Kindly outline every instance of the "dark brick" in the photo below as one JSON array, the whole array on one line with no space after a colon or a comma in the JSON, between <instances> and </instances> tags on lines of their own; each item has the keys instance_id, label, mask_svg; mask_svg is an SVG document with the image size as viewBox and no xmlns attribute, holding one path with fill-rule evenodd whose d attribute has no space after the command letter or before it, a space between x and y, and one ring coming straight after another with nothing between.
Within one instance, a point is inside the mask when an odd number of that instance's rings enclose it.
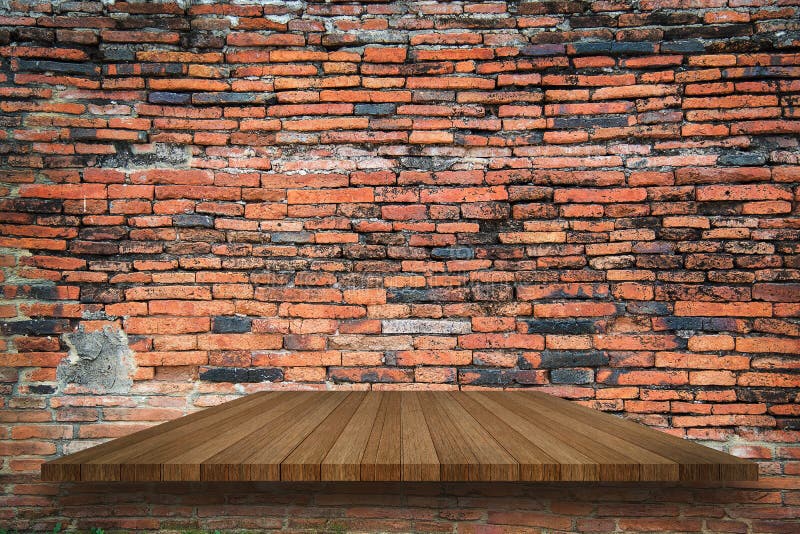
<instances>
[{"instance_id":1,"label":"dark brick","mask_svg":"<svg viewBox=\"0 0 800 534\"><path fill-rule=\"evenodd\" d=\"M794 403L796 398L796 392L792 390L788 390L784 388L741 388L736 391L737 400L741 402L752 403L790 404Z\"/></svg>"},{"instance_id":2,"label":"dark brick","mask_svg":"<svg viewBox=\"0 0 800 534\"><path fill-rule=\"evenodd\" d=\"M214 368L203 368L200 373L200 379L211 382L249 383L270 382L274 382L283 380L283 371L278 368L247 368L225 367L216 367Z\"/></svg>"},{"instance_id":3,"label":"dark brick","mask_svg":"<svg viewBox=\"0 0 800 534\"><path fill-rule=\"evenodd\" d=\"M458 160L454 158L434 157L401 157L400 161L403 167L414 170L441 171L450 169Z\"/></svg>"},{"instance_id":4,"label":"dark brick","mask_svg":"<svg viewBox=\"0 0 800 534\"><path fill-rule=\"evenodd\" d=\"M70 322L66 319L29 319L31 320L11 321L6 321L0 322L0 332L5 335L58 335L70 330Z\"/></svg>"},{"instance_id":5,"label":"dark brick","mask_svg":"<svg viewBox=\"0 0 800 534\"><path fill-rule=\"evenodd\" d=\"M148 102L155 104L172 104L179 105L188 104L191 100L191 95L187 93L175 93L154 91L148 94Z\"/></svg>"},{"instance_id":6,"label":"dark brick","mask_svg":"<svg viewBox=\"0 0 800 534\"><path fill-rule=\"evenodd\" d=\"M357 115L373 115L377 116L392 115L396 112L397 104L356 104L353 112Z\"/></svg>"},{"instance_id":7,"label":"dark brick","mask_svg":"<svg viewBox=\"0 0 800 534\"><path fill-rule=\"evenodd\" d=\"M528 319L524 320L528 327L528 333L557 334L565 334L569 335L593 333L597 332L595 321L588 319L568 319Z\"/></svg>"},{"instance_id":8,"label":"dark brick","mask_svg":"<svg viewBox=\"0 0 800 534\"><path fill-rule=\"evenodd\" d=\"M590 16L577 16L569 17L569 23L572 28L586 28L609 27L617 27L617 22L614 17L607 15L592 15Z\"/></svg>"},{"instance_id":9,"label":"dark brick","mask_svg":"<svg viewBox=\"0 0 800 534\"><path fill-rule=\"evenodd\" d=\"M464 368L458 370L458 379L459 383L477 386L506 386L512 384L514 381L513 371L497 369L469 368Z\"/></svg>"},{"instance_id":10,"label":"dark brick","mask_svg":"<svg viewBox=\"0 0 800 534\"><path fill-rule=\"evenodd\" d=\"M135 51L131 48L102 45L99 50L105 60L112 61L135 61Z\"/></svg>"},{"instance_id":11,"label":"dark brick","mask_svg":"<svg viewBox=\"0 0 800 534\"><path fill-rule=\"evenodd\" d=\"M605 115L606 116L555 117L553 121L555 128L572 129L592 128L599 127L604 128L623 127L628 125L628 116Z\"/></svg>"},{"instance_id":12,"label":"dark brick","mask_svg":"<svg viewBox=\"0 0 800 534\"><path fill-rule=\"evenodd\" d=\"M195 214L181 214L173 216L173 225L180 227L199 227L214 228L214 219L212 216Z\"/></svg>"},{"instance_id":13,"label":"dark brick","mask_svg":"<svg viewBox=\"0 0 800 534\"><path fill-rule=\"evenodd\" d=\"M636 42L626 42L614 41L611 46L611 54L649 54L655 52L655 43L634 41Z\"/></svg>"},{"instance_id":14,"label":"dark brick","mask_svg":"<svg viewBox=\"0 0 800 534\"><path fill-rule=\"evenodd\" d=\"M541 15L558 13L562 14L581 13L588 10L590 3L582 0L557 0L555 1L532 1L520 2L518 9L518 13L526 15Z\"/></svg>"},{"instance_id":15,"label":"dark brick","mask_svg":"<svg viewBox=\"0 0 800 534\"><path fill-rule=\"evenodd\" d=\"M431 249L431 257L436 259L453 260L465 260L474 258L474 251L471 247L459 246L454 246L452 247L439 247Z\"/></svg>"},{"instance_id":16,"label":"dark brick","mask_svg":"<svg viewBox=\"0 0 800 534\"><path fill-rule=\"evenodd\" d=\"M717 161L720 165L729 166L761 166L765 164L766 158L763 154L743 153L736 153L734 154L726 154L720 155Z\"/></svg>"},{"instance_id":17,"label":"dark brick","mask_svg":"<svg viewBox=\"0 0 800 534\"><path fill-rule=\"evenodd\" d=\"M476 284L470 287L473 300L477 301L504 302L513 300L514 290L511 285L503 284Z\"/></svg>"},{"instance_id":18,"label":"dark brick","mask_svg":"<svg viewBox=\"0 0 800 534\"><path fill-rule=\"evenodd\" d=\"M212 323L212 331L215 333L243 333L251 331L252 320L250 317L230 316L214 316Z\"/></svg>"},{"instance_id":19,"label":"dark brick","mask_svg":"<svg viewBox=\"0 0 800 534\"><path fill-rule=\"evenodd\" d=\"M685 26L670 28L665 30L665 40L671 40L696 39L718 39L748 36L752 34L752 26L749 24L731 24L729 25L717 25Z\"/></svg>"},{"instance_id":20,"label":"dark brick","mask_svg":"<svg viewBox=\"0 0 800 534\"><path fill-rule=\"evenodd\" d=\"M584 367L594 367L607 365L609 361L608 356L602 351L558 351L546 350L541 352L540 356L541 360L540 367L549 369L558 368L579 366Z\"/></svg>"},{"instance_id":21,"label":"dark brick","mask_svg":"<svg viewBox=\"0 0 800 534\"><path fill-rule=\"evenodd\" d=\"M272 104L277 101L275 93L236 93L218 92L220 93L196 93L191 96L191 100L193 104L205 104L209 105L230 104Z\"/></svg>"},{"instance_id":22,"label":"dark brick","mask_svg":"<svg viewBox=\"0 0 800 534\"><path fill-rule=\"evenodd\" d=\"M717 201L713 202L703 202L698 204L697 211L699 215L712 215L723 216L738 215L741 211L741 203L737 202L721 201Z\"/></svg>"},{"instance_id":23,"label":"dark brick","mask_svg":"<svg viewBox=\"0 0 800 534\"><path fill-rule=\"evenodd\" d=\"M122 289L113 287L97 286L91 286L87 285L81 288L80 301L88 303L103 303L105 304L118 302L122 301L124 297L124 293Z\"/></svg>"},{"instance_id":24,"label":"dark brick","mask_svg":"<svg viewBox=\"0 0 800 534\"><path fill-rule=\"evenodd\" d=\"M442 301L455 302L465 300L466 295L466 291L460 289L456 290L448 289L435 288L433 289L394 289L387 293L387 301L392 302L435 302Z\"/></svg>"},{"instance_id":25,"label":"dark brick","mask_svg":"<svg viewBox=\"0 0 800 534\"><path fill-rule=\"evenodd\" d=\"M190 157L186 147L182 145L156 143L150 146L145 147L129 144L122 144L118 146L114 154L99 157L99 166L105 168L164 168L187 167Z\"/></svg>"},{"instance_id":26,"label":"dark brick","mask_svg":"<svg viewBox=\"0 0 800 534\"><path fill-rule=\"evenodd\" d=\"M40 286L31 286L27 288L20 288L17 296L26 296L38 300L47 301L58 300L61 298L58 290L55 286Z\"/></svg>"},{"instance_id":27,"label":"dark brick","mask_svg":"<svg viewBox=\"0 0 800 534\"><path fill-rule=\"evenodd\" d=\"M587 42L582 42L574 43L573 46L576 54L582 55L584 54L588 55L593 54L607 54L611 52L612 46L612 41L589 41Z\"/></svg>"},{"instance_id":28,"label":"dark brick","mask_svg":"<svg viewBox=\"0 0 800 534\"><path fill-rule=\"evenodd\" d=\"M661 51L664 53L686 53L703 52L705 51L705 47L701 41L697 40L681 40L679 41L666 41L661 43Z\"/></svg>"},{"instance_id":29,"label":"dark brick","mask_svg":"<svg viewBox=\"0 0 800 534\"><path fill-rule=\"evenodd\" d=\"M554 44L540 44L524 46L520 50L521 54L527 56L548 56L563 55L565 52L565 45L552 43Z\"/></svg>"},{"instance_id":30,"label":"dark brick","mask_svg":"<svg viewBox=\"0 0 800 534\"><path fill-rule=\"evenodd\" d=\"M271 241L275 243L309 243L313 242L314 234L310 232L272 232L270 235Z\"/></svg>"},{"instance_id":31,"label":"dark brick","mask_svg":"<svg viewBox=\"0 0 800 534\"><path fill-rule=\"evenodd\" d=\"M553 384L591 384L594 380L594 372L589 369L555 369L550 372L550 379Z\"/></svg>"},{"instance_id":32,"label":"dark brick","mask_svg":"<svg viewBox=\"0 0 800 534\"><path fill-rule=\"evenodd\" d=\"M70 130L70 139L77 141L91 141L97 139L97 133L95 129L85 128L74 128Z\"/></svg>"},{"instance_id":33,"label":"dark brick","mask_svg":"<svg viewBox=\"0 0 800 534\"><path fill-rule=\"evenodd\" d=\"M95 65L89 62L79 63L70 63L53 61L39 60L29 60L19 59L18 61L20 71L30 71L63 73L89 75L99 74L99 69Z\"/></svg>"},{"instance_id":34,"label":"dark brick","mask_svg":"<svg viewBox=\"0 0 800 534\"><path fill-rule=\"evenodd\" d=\"M15 29L15 40L24 42L25 41L49 44L53 43L55 40L55 34L53 30L44 28L28 27L19 27Z\"/></svg>"},{"instance_id":35,"label":"dark brick","mask_svg":"<svg viewBox=\"0 0 800 534\"><path fill-rule=\"evenodd\" d=\"M4 210L31 213L45 213L52 214L61 212L63 205L63 200L57 199L32 199L6 198L0 200L0 207Z\"/></svg>"},{"instance_id":36,"label":"dark brick","mask_svg":"<svg viewBox=\"0 0 800 534\"><path fill-rule=\"evenodd\" d=\"M51 394L55 392L55 388L50 385L32 385L28 388L31 393L36 394L43 394L41 395Z\"/></svg>"}]
</instances>

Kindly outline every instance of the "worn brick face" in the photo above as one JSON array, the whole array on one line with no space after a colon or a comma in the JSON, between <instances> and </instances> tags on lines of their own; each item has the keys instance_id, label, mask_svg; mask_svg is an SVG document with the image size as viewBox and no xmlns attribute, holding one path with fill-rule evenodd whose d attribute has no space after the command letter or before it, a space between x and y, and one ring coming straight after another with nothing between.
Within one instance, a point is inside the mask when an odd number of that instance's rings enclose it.
<instances>
[{"instance_id":1,"label":"worn brick face","mask_svg":"<svg viewBox=\"0 0 800 534\"><path fill-rule=\"evenodd\" d=\"M306 530L500 532L520 530L798 532L800 295L800 113L800 8L796 1L704 0L456 2L440 1L35 2L0 2L0 280L0 392L0 476L5 477L1 528L51 531L57 519L74 528ZM40 462L251 391L297 389L536 388L762 462L763 483L716 493L709 491L630 490L567 496L554 490L552 500L533 502L515 488L475 489L475 500L410 492L399 502L394 495L332 495L314 487L314 505L301 514L254 506L247 496L199 506L193 493L142 510L115 502L112 515L76 514L76 505L99 510L106 493L67 494L53 487L29 484ZM66 340L80 325L83 333L113 332L132 352L131 388L109 394L58 377L71 348ZM307 504L302 490L285 501Z\"/></svg>"}]
</instances>

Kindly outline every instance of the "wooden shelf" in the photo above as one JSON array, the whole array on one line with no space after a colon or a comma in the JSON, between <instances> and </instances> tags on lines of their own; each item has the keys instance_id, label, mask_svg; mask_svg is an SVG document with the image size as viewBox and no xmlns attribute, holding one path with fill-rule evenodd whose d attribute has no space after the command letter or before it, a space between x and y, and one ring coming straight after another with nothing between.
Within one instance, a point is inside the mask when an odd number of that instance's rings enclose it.
<instances>
[{"instance_id":1,"label":"wooden shelf","mask_svg":"<svg viewBox=\"0 0 800 534\"><path fill-rule=\"evenodd\" d=\"M757 464L548 395L529 391L498 392L264 392L237 399L44 464L41 478L52 481L544 481L713 481L757 479Z\"/></svg>"}]
</instances>

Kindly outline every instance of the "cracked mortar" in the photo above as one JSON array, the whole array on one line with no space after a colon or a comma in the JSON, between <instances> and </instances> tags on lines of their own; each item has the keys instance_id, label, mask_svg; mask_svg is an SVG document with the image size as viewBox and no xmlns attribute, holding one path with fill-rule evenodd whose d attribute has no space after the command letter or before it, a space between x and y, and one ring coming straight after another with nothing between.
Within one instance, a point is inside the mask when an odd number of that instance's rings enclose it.
<instances>
[{"instance_id":1,"label":"cracked mortar","mask_svg":"<svg viewBox=\"0 0 800 534\"><path fill-rule=\"evenodd\" d=\"M88 388L94 393L124 393L129 391L133 382L132 378L136 367L132 352L129 347L127 337L123 331L105 327L101 330L87 332L81 325L75 332L64 334L62 337L69 349L68 357L61 362L57 369L57 380L62 387L71 384L79 385Z\"/></svg>"}]
</instances>

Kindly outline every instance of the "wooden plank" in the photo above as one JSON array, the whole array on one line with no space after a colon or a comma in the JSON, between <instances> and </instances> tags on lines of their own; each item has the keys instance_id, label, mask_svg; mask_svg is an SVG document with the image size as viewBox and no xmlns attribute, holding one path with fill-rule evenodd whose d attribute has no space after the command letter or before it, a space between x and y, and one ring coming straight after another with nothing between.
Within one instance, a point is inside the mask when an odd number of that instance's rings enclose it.
<instances>
[{"instance_id":1,"label":"wooden plank","mask_svg":"<svg viewBox=\"0 0 800 534\"><path fill-rule=\"evenodd\" d=\"M643 426L600 411L586 409L581 406L559 398L539 392L524 392L540 405L552 406L553 411L566 414L579 421L579 424L607 430L641 447L671 459L679 465L679 480L692 481L735 480L758 480L758 464L729 455L671 435L647 428Z\"/></svg>"},{"instance_id":2,"label":"wooden plank","mask_svg":"<svg viewBox=\"0 0 800 534\"><path fill-rule=\"evenodd\" d=\"M200 480L200 463L203 453L214 446L220 439L228 440L249 423L263 424L270 420L273 412L281 413L284 405L295 399L300 400L304 397L297 394L274 393L270 395L261 396L252 403L241 403L227 411L218 412L208 417L149 438L138 444L132 444L120 449L89 460L88 464L120 464L119 480L139 481L152 480ZM197 438L197 433L203 436L202 441ZM178 467L182 464L186 464L191 467ZM209 433L208 429L213 429L214 433Z\"/></svg>"},{"instance_id":3,"label":"wooden plank","mask_svg":"<svg viewBox=\"0 0 800 534\"><path fill-rule=\"evenodd\" d=\"M321 480L321 464L353 416L367 397L366 392L353 392L324 419L281 463L281 480L294 481L314 481ZM370 429L374 418L374 413L369 421ZM360 462L360 451L354 451L358 456ZM368 416L372 409L367 408L366 412Z\"/></svg>"},{"instance_id":4,"label":"wooden plank","mask_svg":"<svg viewBox=\"0 0 800 534\"><path fill-rule=\"evenodd\" d=\"M476 469L470 471L471 479L481 481L510 481L519 480L519 463L505 448L498 440L500 435L497 439L485 430L475 418L456 401L452 392L445 392L435 396L445 413L449 415L449 422L461 435L473 453L478 463Z\"/></svg>"},{"instance_id":5,"label":"wooden plank","mask_svg":"<svg viewBox=\"0 0 800 534\"><path fill-rule=\"evenodd\" d=\"M448 416L436 402L434 398L442 393L420 392L419 396L423 414L431 431L430 435L436 450L440 465L440 479L446 481L470 481L470 466L476 467L478 460L464 441L463 436L448 422Z\"/></svg>"},{"instance_id":6,"label":"wooden plank","mask_svg":"<svg viewBox=\"0 0 800 534\"><path fill-rule=\"evenodd\" d=\"M670 459L639 446L599 427L587 425L576 419L571 418L569 414L546 406L529 396L517 395L508 395L503 398L515 402L529 417L540 416L545 423L552 428L570 429L576 434L571 440L577 447L585 444L601 455L599 463L600 479L611 481L635 479L645 481L662 480L679 480L679 465ZM581 440L578 436L587 438Z\"/></svg>"},{"instance_id":7,"label":"wooden plank","mask_svg":"<svg viewBox=\"0 0 800 534\"><path fill-rule=\"evenodd\" d=\"M525 437L540 449L545 451L558 462L559 480L568 481L582 481L599 480L599 468L596 460L580 451L547 430L512 411L497 401L501 399L475 393L468 393L476 401L513 429Z\"/></svg>"},{"instance_id":8,"label":"wooden plank","mask_svg":"<svg viewBox=\"0 0 800 534\"><path fill-rule=\"evenodd\" d=\"M419 395L405 395L401 404L401 441L402 481L440 481L440 463L437 452L434 446L430 429L423 413Z\"/></svg>"},{"instance_id":9,"label":"wooden plank","mask_svg":"<svg viewBox=\"0 0 800 534\"><path fill-rule=\"evenodd\" d=\"M99 448L91 455L82 461L81 480L88 481L115 481L119 480L138 481L155 481L162 480L162 463L158 454L161 449L170 446L183 450L187 445L187 436L192 436L199 432L204 433L207 428L215 428L241 413L255 415L278 396L275 392L255 396L247 401L247 397L242 398L242 402L215 410L207 410L204 417L187 416L183 424L177 424L181 419L151 428L137 434L144 439L137 440L130 436L120 440L116 447ZM187 476L198 471L196 469L183 471ZM188 480L198 479L193 476Z\"/></svg>"},{"instance_id":10,"label":"wooden plank","mask_svg":"<svg viewBox=\"0 0 800 534\"><path fill-rule=\"evenodd\" d=\"M373 427L362 456L360 468L360 480L367 481L398 481L402 479L401 433L401 399L404 395L399 392L383 392L382 399Z\"/></svg>"},{"instance_id":11,"label":"wooden plank","mask_svg":"<svg viewBox=\"0 0 800 534\"><path fill-rule=\"evenodd\" d=\"M361 461L366 447L373 430L378 412L383 400L382 393L374 393L364 397L361 403L325 456L320 467L320 479L334 481L358 481L361 477ZM309 436L308 442L313 437Z\"/></svg>"},{"instance_id":12,"label":"wooden plank","mask_svg":"<svg viewBox=\"0 0 800 534\"><path fill-rule=\"evenodd\" d=\"M311 406L311 398L300 393L283 392L268 405L261 405L256 407L259 411L255 413L243 413L231 418L215 429L215 435L207 437L202 443L198 443L189 449L182 448L176 455L174 446L171 451L161 451L160 461L166 466L199 464L201 471L201 480L228 480L230 468L226 465L206 463L210 458L227 449L234 443L275 423L287 414L293 413L304 406Z\"/></svg>"},{"instance_id":13,"label":"wooden plank","mask_svg":"<svg viewBox=\"0 0 800 534\"><path fill-rule=\"evenodd\" d=\"M498 443L516 459L519 464L519 480L526 481L554 481L559 479L559 462L480 404L470 395L461 393L453 396L486 431L495 438Z\"/></svg>"},{"instance_id":14,"label":"wooden plank","mask_svg":"<svg viewBox=\"0 0 800 534\"><path fill-rule=\"evenodd\" d=\"M561 441L565 446L569 446L593 460L597 470L597 479L601 481L641 480L641 464L638 456L632 455L628 452L623 452L607 442L599 441L596 436L575 425L570 419L555 420L548 413L530 409L530 407L522 404L512 394L503 396L495 396L500 404L507 409L526 419L538 427L541 431L545 431ZM677 480L677 471L672 477L666 480ZM660 459L651 454L653 463ZM642 451L643 455L648 451Z\"/></svg>"},{"instance_id":15,"label":"wooden plank","mask_svg":"<svg viewBox=\"0 0 800 534\"><path fill-rule=\"evenodd\" d=\"M294 392L261 393L248 396L43 464L42 478L60 481L186 481L217 480L246 481L434 481L571 480L648 481L690 481L757 480L757 464L579 405L535 391L473 392Z\"/></svg>"},{"instance_id":16,"label":"wooden plank","mask_svg":"<svg viewBox=\"0 0 800 534\"><path fill-rule=\"evenodd\" d=\"M177 430L187 425L205 420L217 414L224 413L242 406L260 402L270 393L260 392L243 397L178 418L129 435L111 440L104 443L43 464L42 471L43 480L81 480L80 473L80 464L132 445L141 448L147 448L146 439ZM58 478L50 478L58 475Z\"/></svg>"},{"instance_id":17,"label":"wooden plank","mask_svg":"<svg viewBox=\"0 0 800 534\"><path fill-rule=\"evenodd\" d=\"M222 405L171 421L119 439L82 452L87 453L88 461L103 458L113 461L118 458L125 458L138 453L171 439L178 439L182 436L195 430L214 426L241 411L250 410L264 402L268 402L275 398L276 393L258 395L253 398L243 397L233 406Z\"/></svg>"},{"instance_id":18,"label":"wooden plank","mask_svg":"<svg viewBox=\"0 0 800 534\"><path fill-rule=\"evenodd\" d=\"M315 396L306 395L307 398L297 410L283 414L269 425L264 426L242 438L205 461L203 465L224 465L230 480L253 480L276 481L281 479L281 462L332 412L348 397L348 393L323 392Z\"/></svg>"},{"instance_id":19,"label":"wooden plank","mask_svg":"<svg viewBox=\"0 0 800 534\"><path fill-rule=\"evenodd\" d=\"M488 481L511 480L519 480L518 462L510 455L447 392L429 392L420 394L424 413L430 427L437 429L431 434L440 462L442 480L484 480Z\"/></svg>"}]
</instances>

